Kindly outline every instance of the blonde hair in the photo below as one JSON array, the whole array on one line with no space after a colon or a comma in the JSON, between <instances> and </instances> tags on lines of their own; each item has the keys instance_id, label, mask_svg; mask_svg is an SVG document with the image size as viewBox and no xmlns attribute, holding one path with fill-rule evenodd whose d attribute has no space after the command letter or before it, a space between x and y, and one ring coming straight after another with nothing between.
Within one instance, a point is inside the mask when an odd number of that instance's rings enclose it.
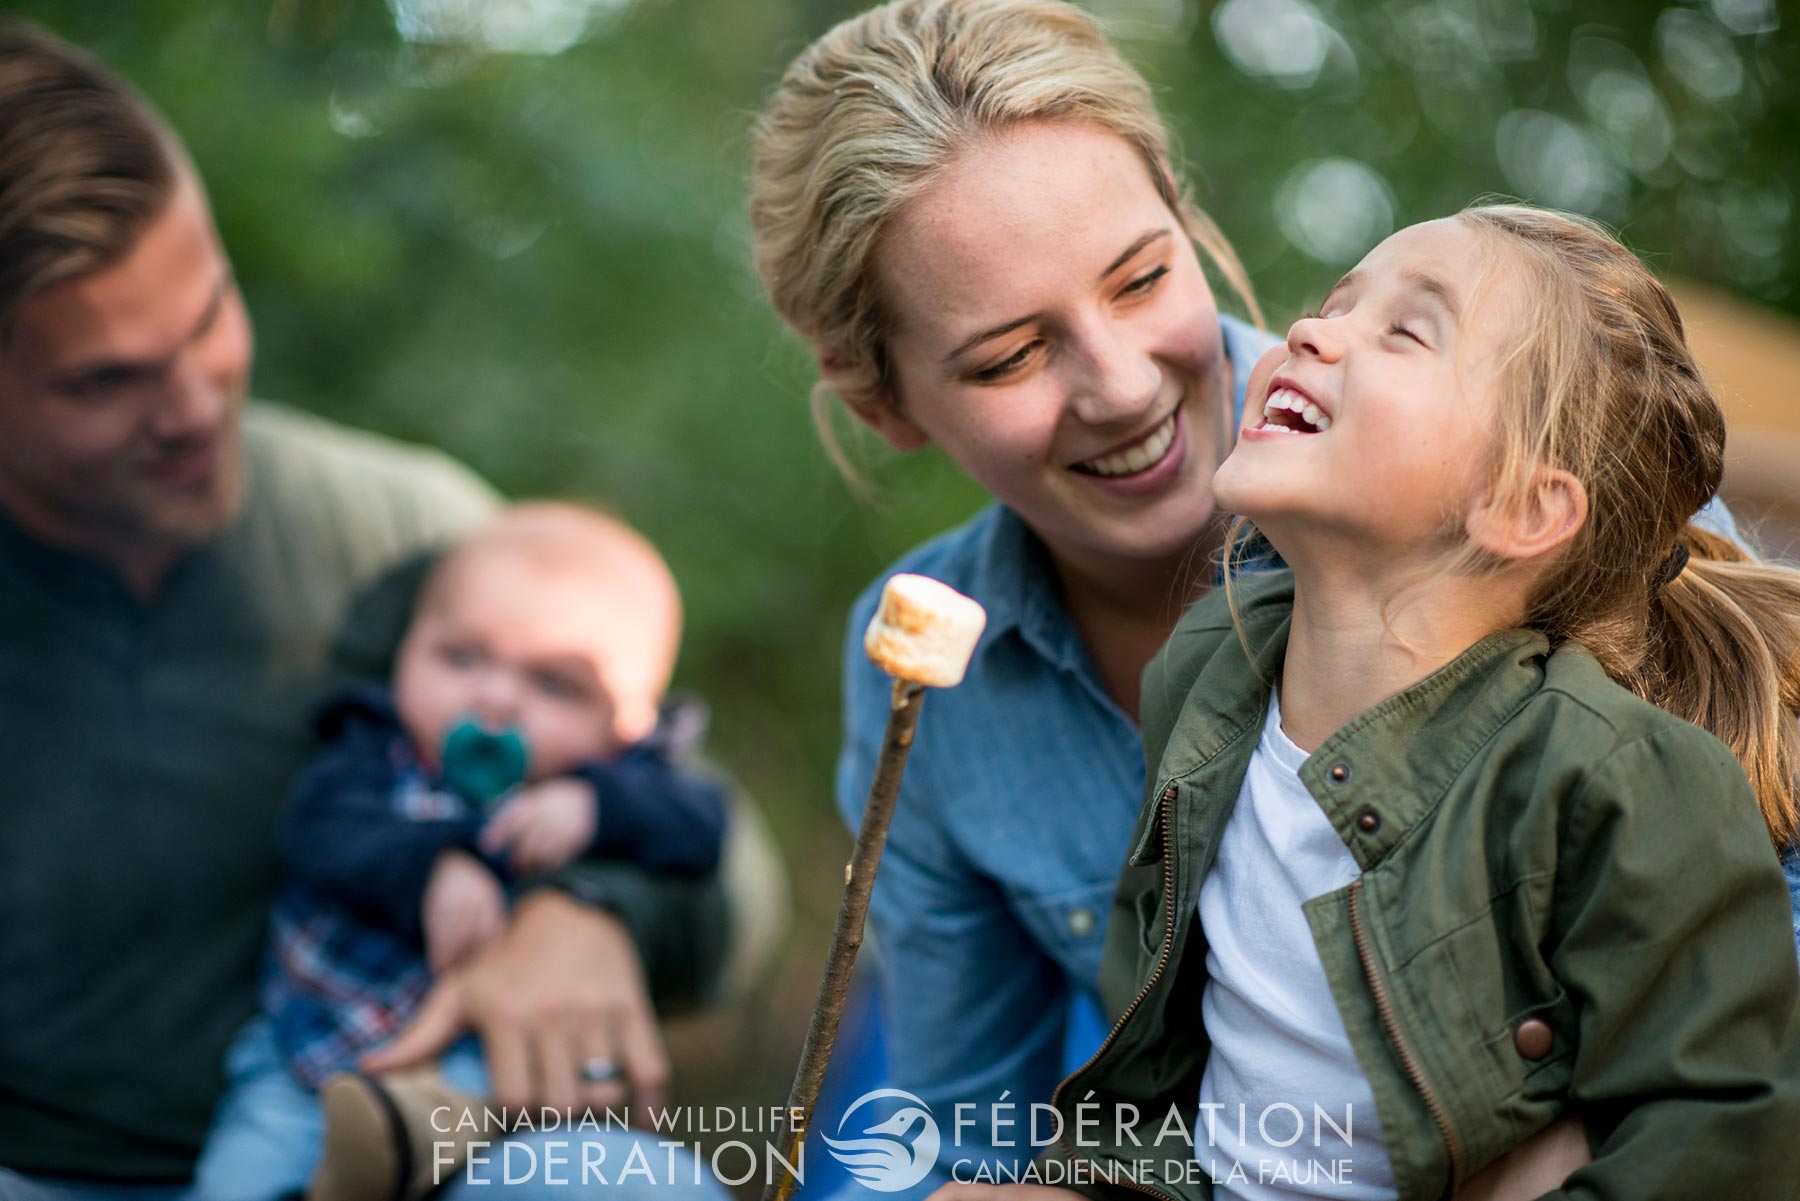
<instances>
[{"instance_id":1,"label":"blonde hair","mask_svg":"<svg viewBox=\"0 0 1800 1201\"><path fill-rule=\"evenodd\" d=\"M1263 323L1242 265L1217 225L1189 199L1171 174L1171 145L1147 83L1115 50L1093 18L1065 0L893 0L831 28L792 62L754 126L749 202L756 266L779 315L833 366L811 395L813 417L827 451L847 479L857 480L830 423L834 396L865 403L881 395L889 381L884 347L892 326L876 276L876 250L889 219L930 184L959 151L983 136L1032 120L1084 121L1118 135L1138 151L1161 198L1257 324Z\"/></svg>"},{"instance_id":2,"label":"blonde hair","mask_svg":"<svg viewBox=\"0 0 1800 1201\"><path fill-rule=\"evenodd\" d=\"M1589 517L1528 600L1527 625L1585 646L1615 680L1651 702L1712 732L1736 752L1755 792L1774 843L1787 847L1800 825L1800 571L1753 561L1741 545L1690 520L1719 489L1724 465L1726 422L1686 343L1682 320L1670 294L1641 261L1601 226L1581 217L1519 205L1482 205L1465 210L1458 218L1525 275L1526 310L1519 321L1519 339L1503 366L1494 469L1496 499L1523 498L1540 463L1568 470L1588 489Z\"/></svg>"}]
</instances>

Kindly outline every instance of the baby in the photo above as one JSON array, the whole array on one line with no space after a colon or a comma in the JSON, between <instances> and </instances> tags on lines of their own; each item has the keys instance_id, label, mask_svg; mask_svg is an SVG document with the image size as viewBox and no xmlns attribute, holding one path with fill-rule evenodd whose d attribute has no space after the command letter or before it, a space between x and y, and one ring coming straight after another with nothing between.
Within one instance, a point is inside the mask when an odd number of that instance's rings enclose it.
<instances>
[{"instance_id":1,"label":"baby","mask_svg":"<svg viewBox=\"0 0 1800 1201\"><path fill-rule=\"evenodd\" d=\"M352 1073L358 1059L406 1027L436 975L461 965L501 933L520 884L584 856L625 860L666 873L705 873L718 861L724 823L724 799L715 784L677 771L672 762L698 725L662 708L679 641L680 599L668 568L646 540L611 518L569 504L520 503L445 556L427 578L399 652L391 687L364 686L323 710L318 753L298 779L278 836L286 878L276 909L258 1033L287 1071L242 1073L228 1061L229 1089L196 1174L196 1199L274 1197L304 1188L318 1168L313 1197L391 1196L432 1184L423 1168L445 1169L430 1126L393 1121L487 1093L479 1046L469 1037L449 1049L434 1070L374 1076Z\"/></svg>"}]
</instances>

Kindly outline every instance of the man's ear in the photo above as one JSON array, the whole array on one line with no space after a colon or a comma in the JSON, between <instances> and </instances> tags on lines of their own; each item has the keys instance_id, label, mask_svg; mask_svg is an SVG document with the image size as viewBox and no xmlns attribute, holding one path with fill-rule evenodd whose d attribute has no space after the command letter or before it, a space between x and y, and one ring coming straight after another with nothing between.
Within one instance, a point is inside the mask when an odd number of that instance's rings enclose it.
<instances>
[{"instance_id":1,"label":"man's ear","mask_svg":"<svg viewBox=\"0 0 1800 1201\"><path fill-rule=\"evenodd\" d=\"M1503 507L1485 495L1476 502L1465 524L1470 540L1498 557L1517 561L1534 560L1557 550L1573 538L1588 518L1588 499L1585 487L1574 475L1561 469L1540 469L1525 499Z\"/></svg>"},{"instance_id":2,"label":"man's ear","mask_svg":"<svg viewBox=\"0 0 1800 1201\"><path fill-rule=\"evenodd\" d=\"M879 392L854 399L844 398L844 402L851 413L897 450L908 451L918 449L930 441L929 436L903 413L891 391L884 386ZM828 382L843 371L848 364L842 358L829 351L822 351L818 354L821 376Z\"/></svg>"}]
</instances>

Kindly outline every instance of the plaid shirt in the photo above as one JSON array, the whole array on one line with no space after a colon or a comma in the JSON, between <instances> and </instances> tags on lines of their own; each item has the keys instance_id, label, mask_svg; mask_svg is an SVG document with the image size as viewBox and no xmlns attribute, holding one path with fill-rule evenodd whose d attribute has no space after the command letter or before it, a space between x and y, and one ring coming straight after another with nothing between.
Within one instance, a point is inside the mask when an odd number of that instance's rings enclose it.
<instances>
[{"instance_id":1,"label":"plaid shirt","mask_svg":"<svg viewBox=\"0 0 1800 1201\"><path fill-rule=\"evenodd\" d=\"M286 879L275 908L260 994L294 1076L312 1088L397 1034L413 1016L433 980L423 952L420 906L431 869L444 850L461 849L479 857L512 892L506 864L476 847L487 813L453 793L436 788L409 742L384 690L364 687L327 708L318 720L323 745L297 781L278 836ZM655 734L611 761L586 765L572 774L594 785L602 820L590 856L625 859L669 873L703 874L716 868L724 827L724 796L715 783L677 770L674 759L697 745L704 710L691 701L668 707Z\"/></svg>"}]
</instances>

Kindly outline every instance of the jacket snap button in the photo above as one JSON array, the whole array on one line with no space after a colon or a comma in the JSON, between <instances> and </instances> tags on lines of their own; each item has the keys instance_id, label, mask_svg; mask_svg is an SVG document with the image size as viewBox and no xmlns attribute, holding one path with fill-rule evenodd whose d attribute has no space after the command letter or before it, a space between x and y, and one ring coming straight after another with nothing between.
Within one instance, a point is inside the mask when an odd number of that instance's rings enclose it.
<instances>
[{"instance_id":1,"label":"jacket snap button","mask_svg":"<svg viewBox=\"0 0 1800 1201\"><path fill-rule=\"evenodd\" d=\"M1076 908L1069 913L1067 923L1070 931L1077 937L1086 937L1095 929L1095 918L1093 912L1086 908Z\"/></svg>"},{"instance_id":2,"label":"jacket snap button","mask_svg":"<svg viewBox=\"0 0 1800 1201\"><path fill-rule=\"evenodd\" d=\"M1380 829L1381 823L1380 816L1372 809L1365 809L1356 817L1356 825L1363 833L1374 834Z\"/></svg>"},{"instance_id":3,"label":"jacket snap button","mask_svg":"<svg viewBox=\"0 0 1800 1201\"><path fill-rule=\"evenodd\" d=\"M1545 1022L1537 1019L1528 1019L1520 1024L1515 1033L1515 1046L1521 1057L1534 1061L1543 1059L1552 1050L1554 1039L1551 1029Z\"/></svg>"},{"instance_id":4,"label":"jacket snap button","mask_svg":"<svg viewBox=\"0 0 1800 1201\"><path fill-rule=\"evenodd\" d=\"M1342 783L1349 779L1350 769L1346 763L1339 762L1333 764L1329 769L1329 776L1332 781Z\"/></svg>"}]
</instances>

